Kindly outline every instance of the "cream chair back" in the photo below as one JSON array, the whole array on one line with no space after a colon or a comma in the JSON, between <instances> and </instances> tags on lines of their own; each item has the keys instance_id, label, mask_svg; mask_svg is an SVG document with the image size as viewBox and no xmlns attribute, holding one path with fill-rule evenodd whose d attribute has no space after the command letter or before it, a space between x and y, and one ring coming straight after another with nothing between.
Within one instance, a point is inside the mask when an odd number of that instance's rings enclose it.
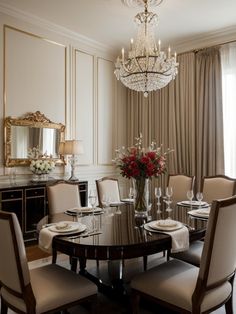
<instances>
[{"instance_id":1,"label":"cream chair back","mask_svg":"<svg viewBox=\"0 0 236 314\"><path fill-rule=\"evenodd\" d=\"M74 208L80 208L81 206L80 196L79 189L78 185L76 184L64 182L60 182L50 186L47 186L47 193L49 209L49 214L61 213L65 211L66 210Z\"/></svg>"},{"instance_id":2,"label":"cream chair back","mask_svg":"<svg viewBox=\"0 0 236 314\"><path fill-rule=\"evenodd\" d=\"M218 201L214 201L211 210L204 245L200 266L199 276L196 289L201 291L210 289L221 285L225 282L234 274L236 267L236 244L235 246L236 232L235 224L236 218L236 197L234 197Z\"/></svg>"},{"instance_id":3,"label":"cream chair back","mask_svg":"<svg viewBox=\"0 0 236 314\"><path fill-rule=\"evenodd\" d=\"M187 198L187 191L192 190L194 186L195 177L194 176L180 175L176 174L176 175L173 174L168 176L168 182L167 186L172 187L173 190L173 194L172 199L174 203L188 199Z\"/></svg>"},{"instance_id":4,"label":"cream chair back","mask_svg":"<svg viewBox=\"0 0 236 314\"><path fill-rule=\"evenodd\" d=\"M2 286L7 289L10 293L15 294L20 296L21 293L23 293L23 288L29 284L30 280L29 272L24 244L21 229L19 223L15 214L13 213L0 212L0 250L1 254L0 263L0 287Z\"/></svg>"},{"instance_id":5,"label":"cream chair back","mask_svg":"<svg viewBox=\"0 0 236 314\"><path fill-rule=\"evenodd\" d=\"M120 197L120 193L119 189L118 180L113 178L105 177L99 180L96 180L96 185L97 189L99 206L102 207L103 207L102 201L103 201L104 196L106 196L106 198L109 198L109 201L115 203L119 203L121 202Z\"/></svg>"},{"instance_id":6,"label":"cream chair back","mask_svg":"<svg viewBox=\"0 0 236 314\"><path fill-rule=\"evenodd\" d=\"M236 181L236 180L228 177L227 176L219 175L220 176L205 177L203 178L202 185L203 198L205 202L212 203L212 201L218 199L216 200L227 198L232 196L235 195Z\"/></svg>"}]
</instances>

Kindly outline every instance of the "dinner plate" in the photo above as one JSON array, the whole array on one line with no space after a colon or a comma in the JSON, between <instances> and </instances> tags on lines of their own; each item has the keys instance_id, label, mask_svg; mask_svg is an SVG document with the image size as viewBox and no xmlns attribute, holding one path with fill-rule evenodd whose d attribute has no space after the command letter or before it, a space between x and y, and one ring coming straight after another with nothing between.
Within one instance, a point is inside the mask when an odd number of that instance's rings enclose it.
<instances>
[{"instance_id":1,"label":"dinner plate","mask_svg":"<svg viewBox=\"0 0 236 314\"><path fill-rule=\"evenodd\" d=\"M65 234L64 233L68 234L66 233L78 232L82 232L86 230L86 225L77 222L65 221L67 222L63 222L68 224L67 227L66 227L62 229L60 228L58 229L57 225L61 224L61 222L57 224L55 224L49 227L48 229L53 232Z\"/></svg>"},{"instance_id":2,"label":"dinner plate","mask_svg":"<svg viewBox=\"0 0 236 314\"><path fill-rule=\"evenodd\" d=\"M172 220L168 222L168 220L164 221L165 220L155 220L157 221L152 221L146 224L149 227L154 230L161 231L174 231L182 228L183 226L183 224L181 222Z\"/></svg>"},{"instance_id":3,"label":"dinner plate","mask_svg":"<svg viewBox=\"0 0 236 314\"><path fill-rule=\"evenodd\" d=\"M206 202L192 201L192 202L188 200L187 200L185 201L178 202L179 205L187 206L191 206L191 202L192 204L192 206L195 207L200 207L198 206L205 207L210 205Z\"/></svg>"},{"instance_id":4,"label":"dinner plate","mask_svg":"<svg viewBox=\"0 0 236 314\"><path fill-rule=\"evenodd\" d=\"M129 203L133 203L134 201L134 199L130 198L124 198L126 199L121 199L122 202Z\"/></svg>"},{"instance_id":5,"label":"dinner plate","mask_svg":"<svg viewBox=\"0 0 236 314\"><path fill-rule=\"evenodd\" d=\"M82 208L77 208L69 209L65 212L68 212L70 214L77 214L75 215L82 213L93 213L93 209L90 207L80 207ZM94 213L97 213L102 211L102 209L100 208L95 208L94 211Z\"/></svg>"}]
</instances>

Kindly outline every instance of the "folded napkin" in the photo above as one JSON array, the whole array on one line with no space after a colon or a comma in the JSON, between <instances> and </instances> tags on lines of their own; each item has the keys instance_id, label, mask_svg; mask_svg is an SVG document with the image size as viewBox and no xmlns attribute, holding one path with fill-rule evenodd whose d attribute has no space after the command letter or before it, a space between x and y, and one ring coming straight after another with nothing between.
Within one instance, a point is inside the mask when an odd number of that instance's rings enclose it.
<instances>
[{"instance_id":1,"label":"folded napkin","mask_svg":"<svg viewBox=\"0 0 236 314\"><path fill-rule=\"evenodd\" d=\"M46 227L41 230L40 229L39 237L39 241L38 245L42 250L47 252L50 253L52 252L52 241L54 236L59 234L60 233L50 231L49 228L51 227Z\"/></svg>"},{"instance_id":2,"label":"folded napkin","mask_svg":"<svg viewBox=\"0 0 236 314\"><path fill-rule=\"evenodd\" d=\"M49 253L53 252L52 251L52 245L53 237L57 235L67 235L75 233L79 231L80 232L84 231L86 228L86 226L77 222L65 221L67 222L60 222L56 224L53 224L40 230L39 236L39 240L38 244L41 249ZM68 223L72 226L71 230L71 232L69 228L67 233L61 233L60 230L63 230L65 226L69 224ZM56 226L60 229L56 233L56 230L55 226Z\"/></svg>"},{"instance_id":3,"label":"folded napkin","mask_svg":"<svg viewBox=\"0 0 236 314\"><path fill-rule=\"evenodd\" d=\"M210 213L210 207L206 208L204 208L195 210L195 214L196 213L203 215L209 215Z\"/></svg>"},{"instance_id":4,"label":"folded napkin","mask_svg":"<svg viewBox=\"0 0 236 314\"><path fill-rule=\"evenodd\" d=\"M188 250L189 246L189 231L187 227L185 226L184 226L181 228L170 232L164 231L162 231L162 232L171 236L172 240L172 245L171 252L174 253L180 252L183 251Z\"/></svg>"}]
</instances>

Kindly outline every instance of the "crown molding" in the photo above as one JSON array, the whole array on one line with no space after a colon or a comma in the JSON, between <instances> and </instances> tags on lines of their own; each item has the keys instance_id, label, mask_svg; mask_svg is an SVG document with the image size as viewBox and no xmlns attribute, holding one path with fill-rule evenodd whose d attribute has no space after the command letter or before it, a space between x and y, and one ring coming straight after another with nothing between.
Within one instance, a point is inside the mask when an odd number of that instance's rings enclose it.
<instances>
[{"instance_id":1,"label":"crown molding","mask_svg":"<svg viewBox=\"0 0 236 314\"><path fill-rule=\"evenodd\" d=\"M236 26L231 26L233 27L228 27L223 29L212 32L205 33L190 38L186 38L184 41L174 42L173 41L173 45L178 53L181 53L189 51L194 50L210 47L215 45L219 45L227 43L232 41L236 41Z\"/></svg>"},{"instance_id":2,"label":"crown molding","mask_svg":"<svg viewBox=\"0 0 236 314\"><path fill-rule=\"evenodd\" d=\"M62 36L65 36L70 39L78 41L83 44L97 50L99 50L104 53L113 55L114 52L111 47L101 43L88 37L82 35L76 32L70 30L64 27L54 23L50 22L47 20L40 18L35 15L27 13L19 9L17 9L7 4L3 3L0 0L0 12L28 23L35 25L44 29L48 31L49 30L54 32Z\"/></svg>"}]
</instances>

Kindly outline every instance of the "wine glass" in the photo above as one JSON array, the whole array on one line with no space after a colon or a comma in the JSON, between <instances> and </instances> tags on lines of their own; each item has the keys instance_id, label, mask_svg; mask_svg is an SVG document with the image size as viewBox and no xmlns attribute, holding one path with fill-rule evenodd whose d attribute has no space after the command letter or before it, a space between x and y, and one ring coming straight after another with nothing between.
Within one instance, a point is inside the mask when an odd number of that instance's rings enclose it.
<instances>
[{"instance_id":1,"label":"wine glass","mask_svg":"<svg viewBox=\"0 0 236 314\"><path fill-rule=\"evenodd\" d=\"M187 197L190 202L190 207L192 211L192 202L194 195L193 190L188 190L187 193Z\"/></svg>"},{"instance_id":2,"label":"wine glass","mask_svg":"<svg viewBox=\"0 0 236 314\"><path fill-rule=\"evenodd\" d=\"M162 191L160 187L155 187L155 196L157 199L157 215L160 215L161 216L162 211L160 209L160 204L161 206L160 199L162 195Z\"/></svg>"},{"instance_id":3,"label":"wine glass","mask_svg":"<svg viewBox=\"0 0 236 314\"><path fill-rule=\"evenodd\" d=\"M198 192L196 195L196 197L199 203L199 210L201 207L201 202L203 198L203 193L202 192Z\"/></svg>"},{"instance_id":4,"label":"wine glass","mask_svg":"<svg viewBox=\"0 0 236 314\"><path fill-rule=\"evenodd\" d=\"M173 190L172 187L168 186L166 189L166 194L167 200L165 201L167 204L167 208L166 210L168 214L168 218L166 219L171 219L170 214L170 213L172 210L170 207L171 202L172 204L171 198L173 194Z\"/></svg>"},{"instance_id":5,"label":"wine glass","mask_svg":"<svg viewBox=\"0 0 236 314\"><path fill-rule=\"evenodd\" d=\"M111 201L110 197L106 194L104 194L102 198L102 203L104 207L104 209L107 209L107 216L112 217L110 216L114 216L114 215L109 209Z\"/></svg>"},{"instance_id":6,"label":"wine glass","mask_svg":"<svg viewBox=\"0 0 236 314\"><path fill-rule=\"evenodd\" d=\"M95 214L94 216L95 207L97 199L97 195L95 190L90 190L89 195L89 202L92 208L93 216L93 223L95 226Z\"/></svg>"},{"instance_id":7,"label":"wine glass","mask_svg":"<svg viewBox=\"0 0 236 314\"><path fill-rule=\"evenodd\" d=\"M134 197L134 190L131 186L129 190L129 196L128 194L129 199L133 199Z\"/></svg>"}]
</instances>

